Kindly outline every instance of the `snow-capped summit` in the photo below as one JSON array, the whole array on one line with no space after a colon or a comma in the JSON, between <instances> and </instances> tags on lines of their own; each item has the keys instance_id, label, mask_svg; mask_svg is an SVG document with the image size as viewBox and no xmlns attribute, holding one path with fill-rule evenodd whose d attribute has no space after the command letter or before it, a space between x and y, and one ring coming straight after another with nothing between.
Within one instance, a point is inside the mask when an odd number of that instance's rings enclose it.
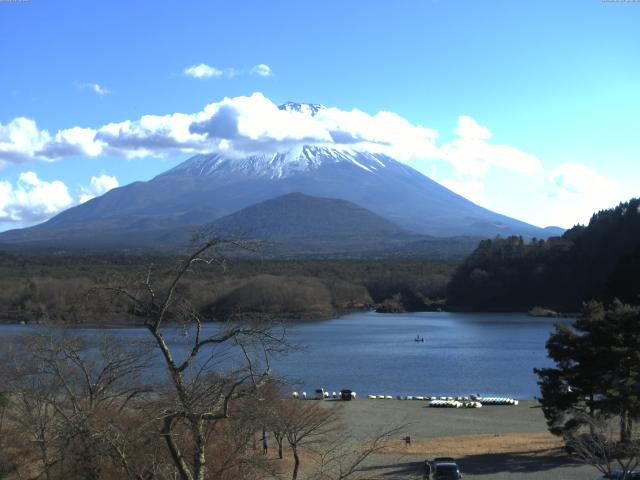
<instances>
[{"instance_id":1,"label":"snow-capped summit","mask_svg":"<svg viewBox=\"0 0 640 480\"><path fill-rule=\"evenodd\" d=\"M293 111L307 114L313 116L317 114L319 110L326 108L325 106L320 104L302 103L288 101L278 107L280 110L289 111Z\"/></svg>"},{"instance_id":2,"label":"snow-capped summit","mask_svg":"<svg viewBox=\"0 0 640 480\"><path fill-rule=\"evenodd\" d=\"M354 166L370 174L377 174L379 170L390 166L403 167L400 163L383 154L356 151L348 148L339 148L309 145L301 145L281 153L252 155L239 159L232 159L219 154L205 154L197 155L161 175L184 175L206 177L235 174L240 174L247 177L277 179L299 174L312 172L324 166L335 164L345 164Z\"/></svg>"}]
</instances>

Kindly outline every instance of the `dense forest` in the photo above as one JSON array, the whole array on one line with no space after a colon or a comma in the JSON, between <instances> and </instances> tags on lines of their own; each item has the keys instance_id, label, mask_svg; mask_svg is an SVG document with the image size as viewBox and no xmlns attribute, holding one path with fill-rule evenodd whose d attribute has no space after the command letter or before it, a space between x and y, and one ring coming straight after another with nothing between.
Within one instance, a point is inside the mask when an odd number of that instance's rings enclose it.
<instances>
[{"instance_id":1,"label":"dense forest","mask_svg":"<svg viewBox=\"0 0 640 480\"><path fill-rule=\"evenodd\" d=\"M282 318L325 318L354 310L380 307L386 311L421 310L431 308L433 300L443 300L447 284L455 267L454 263L415 259L407 260L257 260L230 258L225 268L203 265L193 269L185 279L181 292L207 319L222 319L249 316L266 316ZM123 319L127 310L126 304L112 299L103 291L104 287L140 288L150 270L153 278L161 278L174 270L181 259L176 257L104 254L82 255L77 254L47 255L0 253L0 319L7 321L70 323L114 322Z\"/></svg>"},{"instance_id":2,"label":"dense forest","mask_svg":"<svg viewBox=\"0 0 640 480\"><path fill-rule=\"evenodd\" d=\"M615 208L595 213L587 226L575 226L561 237L526 241L520 236L481 241L476 250L460 264L432 259L341 259L323 260L231 258L225 268L197 267L184 282L183 293L208 319L222 319L246 316L266 316L282 318L326 318L353 310L373 308L386 312L431 310L445 307L452 310L499 311L527 311L537 306L560 312L577 312L584 301L592 299L608 302L615 298L630 303L637 302L640 291L640 199L634 199ZM0 318L6 321L83 323L112 322L124 318L128 307L105 296L103 287L123 286L140 288L148 273L160 277L175 269L180 259L176 256L134 254L27 254L0 252Z\"/></svg>"},{"instance_id":3,"label":"dense forest","mask_svg":"<svg viewBox=\"0 0 640 480\"><path fill-rule=\"evenodd\" d=\"M577 312L585 300L595 299L607 302L616 297L627 303L637 303L640 292L640 199L634 199L609 210L601 211L593 215L588 226L577 226L569 230L561 237L526 242L520 237L500 238L482 241L478 247L457 269L447 289L447 305L451 309L496 311L523 311L538 306L562 312Z\"/></svg>"}]
</instances>

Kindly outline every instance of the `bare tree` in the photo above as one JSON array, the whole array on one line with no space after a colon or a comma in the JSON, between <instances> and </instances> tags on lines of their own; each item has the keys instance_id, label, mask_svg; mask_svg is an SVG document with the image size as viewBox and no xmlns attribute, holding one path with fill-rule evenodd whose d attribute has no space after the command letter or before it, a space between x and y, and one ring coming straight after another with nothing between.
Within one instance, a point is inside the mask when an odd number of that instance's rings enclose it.
<instances>
[{"instance_id":1,"label":"bare tree","mask_svg":"<svg viewBox=\"0 0 640 480\"><path fill-rule=\"evenodd\" d=\"M280 428L290 447L294 458L294 462L291 479L296 480L298 476L301 462L300 453L302 448L312 451L328 439L329 434L338 428L338 418L340 411L337 407L326 407L319 402L288 400L282 399L277 413L280 417Z\"/></svg>"},{"instance_id":2,"label":"bare tree","mask_svg":"<svg viewBox=\"0 0 640 480\"><path fill-rule=\"evenodd\" d=\"M619 474L621 478L626 478L628 474L637 468L640 463L640 444L637 439L632 438L626 441L622 441L611 424L611 419L601 415L584 417L583 422L588 428L588 432L578 433L567 439L566 447L570 455L583 463L593 466L607 478L619 478L614 476Z\"/></svg>"},{"instance_id":3,"label":"bare tree","mask_svg":"<svg viewBox=\"0 0 640 480\"><path fill-rule=\"evenodd\" d=\"M320 453L314 460L315 468L308 477L311 480L341 480L361 478L367 474L362 471L362 466L369 457L384 450L390 440L403 430L404 426L383 428L371 437L360 441L341 431L329 441Z\"/></svg>"},{"instance_id":4,"label":"bare tree","mask_svg":"<svg viewBox=\"0 0 640 480\"><path fill-rule=\"evenodd\" d=\"M8 437L12 437L15 457L20 459L15 466L18 473L24 468L29 468L36 472L36 477L51 479L57 466L61 464L64 457L64 450L56 431L56 413L52 401L55 397L56 386L52 379L37 375L24 377L25 366L21 365L20 371L13 370L10 363L3 362L3 370L2 380L6 389L5 398L7 402L7 424L3 436L3 440ZM6 375L7 370L11 370L12 375ZM8 445L4 445L4 449L8 450Z\"/></svg>"},{"instance_id":5,"label":"bare tree","mask_svg":"<svg viewBox=\"0 0 640 480\"><path fill-rule=\"evenodd\" d=\"M265 419L267 428L272 434L276 443L278 451L278 458L283 460L283 452L284 442L286 439L286 423L282 417L280 412L276 407L266 412Z\"/></svg>"},{"instance_id":6,"label":"bare tree","mask_svg":"<svg viewBox=\"0 0 640 480\"><path fill-rule=\"evenodd\" d=\"M146 369L146 351L138 346L134 348L126 347L108 336L102 337L97 345L87 343L76 337L71 338L54 333L49 335L30 335L23 339L23 344L2 361L2 380L7 390L8 418L18 436L27 440L21 462L36 478L43 477L47 479L74 476L90 479L100 479L102 469L114 466L128 478L140 480L145 476L134 472L128 453L129 436L122 434L122 423L118 422L135 400L148 391L140 376Z\"/></svg>"},{"instance_id":7,"label":"bare tree","mask_svg":"<svg viewBox=\"0 0 640 480\"><path fill-rule=\"evenodd\" d=\"M270 400L263 415L267 422L267 428L273 433L280 450L282 442L286 441L291 449L294 459L291 479L295 480L299 476L301 465L301 451L310 452L311 466L304 475L311 480L345 480L351 478L362 478L367 474L360 469L370 456L383 451L389 440L395 437L405 426L386 427L365 438L353 438L340 423L342 407L334 404L328 405L323 402L295 400L280 397Z\"/></svg>"},{"instance_id":8,"label":"bare tree","mask_svg":"<svg viewBox=\"0 0 640 480\"><path fill-rule=\"evenodd\" d=\"M206 335L201 314L183 297L178 293L185 276L201 265L216 264L224 268L226 260L222 254L225 248L243 245L215 238L205 242L179 266L163 288L158 288L153 282L153 272L150 268L140 289L133 291L123 287L110 287L106 290L130 302L133 313L144 321L144 325L153 339L162 359L162 364L169 377L168 387L163 396L164 404L160 414L162 423L161 432L179 476L183 480L205 480L207 473L207 433L211 424L230 418L232 401L248 395L270 377L269 354L284 349L284 334L276 335L265 324L225 325L221 328L214 327L214 332ZM178 346L167 339L168 322L183 325L185 335L191 335L187 345Z\"/></svg>"},{"instance_id":9,"label":"bare tree","mask_svg":"<svg viewBox=\"0 0 640 480\"><path fill-rule=\"evenodd\" d=\"M257 478L276 478L276 465L256 446L256 436L262 433L265 420L263 414L266 402L259 391L255 396L246 397L235 401L231 408L230 417L227 421L211 423L208 428L208 435L209 443L208 450L210 454L209 459L208 476L215 479L226 480Z\"/></svg>"}]
</instances>

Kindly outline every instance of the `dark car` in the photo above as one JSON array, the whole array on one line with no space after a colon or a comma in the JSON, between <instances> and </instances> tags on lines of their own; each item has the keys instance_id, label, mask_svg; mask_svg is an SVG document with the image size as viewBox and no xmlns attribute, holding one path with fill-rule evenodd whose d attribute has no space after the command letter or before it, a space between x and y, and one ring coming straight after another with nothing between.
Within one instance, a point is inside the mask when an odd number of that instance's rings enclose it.
<instances>
[{"instance_id":1,"label":"dark car","mask_svg":"<svg viewBox=\"0 0 640 480\"><path fill-rule=\"evenodd\" d=\"M352 390L348 389L343 389L345 390L341 390L340 393L341 400L346 401L351 401L352 399Z\"/></svg>"},{"instance_id":2,"label":"dark car","mask_svg":"<svg viewBox=\"0 0 640 480\"><path fill-rule=\"evenodd\" d=\"M437 457L433 460L433 464L440 463L456 463L455 459L451 457Z\"/></svg>"},{"instance_id":3,"label":"dark car","mask_svg":"<svg viewBox=\"0 0 640 480\"><path fill-rule=\"evenodd\" d=\"M458 465L454 462L438 462L434 460L434 469L433 480L458 480L462 478Z\"/></svg>"}]
</instances>

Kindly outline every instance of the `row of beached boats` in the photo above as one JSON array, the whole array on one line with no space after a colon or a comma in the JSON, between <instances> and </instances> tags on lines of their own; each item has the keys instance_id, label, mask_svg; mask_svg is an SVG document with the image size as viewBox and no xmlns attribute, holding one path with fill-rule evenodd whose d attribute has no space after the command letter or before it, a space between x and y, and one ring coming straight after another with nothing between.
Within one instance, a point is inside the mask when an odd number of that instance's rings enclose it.
<instances>
[{"instance_id":1,"label":"row of beached boats","mask_svg":"<svg viewBox=\"0 0 640 480\"><path fill-rule=\"evenodd\" d=\"M398 395L394 397L398 400L409 400L428 401L430 407L441 408L479 408L485 405L518 405L518 400L508 397L482 397L478 395L450 397L452 396L426 396ZM395 398L391 395L368 395L367 399L383 399L388 400Z\"/></svg>"},{"instance_id":2,"label":"row of beached boats","mask_svg":"<svg viewBox=\"0 0 640 480\"><path fill-rule=\"evenodd\" d=\"M469 401L447 400L431 400L428 406L434 408L481 408L483 405L480 401Z\"/></svg>"},{"instance_id":3,"label":"row of beached boats","mask_svg":"<svg viewBox=\"0 0 640 480\"><path fill-rule=\"evenodd\" d=\"M425 401L429 402L428 406L436 408L480 408L484 405L495 405L514 406L519 404L519 401L510 397L483 397L479 395L461 396L440 396L398 395L394 399L401 400L412 400ZM327 399L353 400L357 398L357 393L347 389L336 392L325 391L323 388L316 389L313 397L308 397L306 392L292 392L292 399L306 399L310 398L318 400ZM394 400L393 395L372 395L367 396L368 399L375 400Z\"/></svg>"},{"instance_id":4,"label":"row of beached boats","mask_svg":"<svg viewBox=\"0 0 640 480\"><path fill-rule=\"evenodd\" d=\"M455 399L451 397L441 397L437 399L431 399L429 403L429 407L440 408L480 408L484 405L492 405L517 406L520 402L515 399L507 397L456 397Z\"/></svg>"},{"instance_id":5,"label":"row of beached boats","mask_svg":"<svg viewBox=\"0 0 640 480\"><path fill-rule=\"evenodd\" d=\"M310 399L308 398L319 400L330 399L353 400L357 398L357 394L351 390L347 389L344 389L338 392L334 391L332 392L326 391L322 388L316 389L313 397L308 397L307 393L306 391L300 392L296 391L292 392L292 398L295 399Z\"/></svg>"}]
</instances>

